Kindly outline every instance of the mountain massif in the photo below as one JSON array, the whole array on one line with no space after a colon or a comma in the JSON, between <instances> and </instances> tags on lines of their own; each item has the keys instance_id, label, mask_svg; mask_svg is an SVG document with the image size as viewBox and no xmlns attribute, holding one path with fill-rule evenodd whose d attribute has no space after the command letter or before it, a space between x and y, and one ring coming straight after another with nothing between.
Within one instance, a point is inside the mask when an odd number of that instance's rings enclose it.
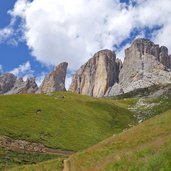
<instances>
[{"instance_id":1,"label":"mountain massif","mask_svg":"<svg viewBox=\"0 0 171 171\"><path fill-rule=\"evenodd\" d=\"M110 50L102 50L98 52L75 72L68 92L66 92L65 83L67 72L68 63L64 62L60 64L50 73L45 77L39 88L34 77L26 80L22 78L17 78L14 74L8 73L0 75L0 170L17 171L54 171L110 171L133 170L142 170L146 171L161 170L170 171L171 165L171 126L170 122L171 116L171 58L166 47L157 45L147 39L139 39L134 41L129 48L125 49L125 58L123 62L117 58L115 52ZM104 98L95 98L97 97L106 97Z\"/></svg>"},{"instance_id":2,"label":"mountain massif","mask_svg":"<svg viewBox=\"0 0 171 171\"><path fill-rule=\"evenodd\" d=\"M115 53L109 50L102 50L94 55L90 60L79 69L73 77L71 85L69 91L75 92L81 94L99 97L103 96L106 93L107 89L113 85L118 82L119 78L118 79L120 69L122 65L121 61L117 59L116 61L116 57Z\"/></svg>"},{"instance_id":3,"label":"mountain massif","mask_svg":"<svg viewBox=\"0 0 171 171\"><path fill-rule=\"evenodd\" d=\"M160 84L166 84L171 83L171 55L169 55L167 47L157 45L148 39L138 38L132 43L130 47L125 50L125 57L123 63L120 59L116 58L115 52L108 50L102 50L98 52L90 59L83 65L78 70L73 76L69 91L80 94L92 96L97 97L110 96L114 96L126 93L140 88L144 88ZM0 76L0 94L11 94L34 93L48 93L58 91L66 91L65 86L65 81L67 72L67 68L68 64L65 62L60 64L56 67L54 71L47 75L39 88L36 83L34 78L29 78L25 81L21 78L17 79L13 74L8 73Z\"/></svg>"},{"instance_id":4,"label":"mountain massif","mask_svg":"<svg viewBox=\"0 0 171 171\"><path fill-rule=\"evenodd\" d=\"M168 49L163 46L160 47L149 40L145 39L139 39L134 40L130 48L125 49L125 58L123 63L118 59L116 59L115 53L108 50L104 50L99 52L93 56L90 60L79 69L73 77L71 85L69 90L77 93L89 95L97 97L108 96L113 96L118 95L132 91L136 89L148 87L154 85L171 83L171 55L168 55Z\"/></svg>"}]
</instances>

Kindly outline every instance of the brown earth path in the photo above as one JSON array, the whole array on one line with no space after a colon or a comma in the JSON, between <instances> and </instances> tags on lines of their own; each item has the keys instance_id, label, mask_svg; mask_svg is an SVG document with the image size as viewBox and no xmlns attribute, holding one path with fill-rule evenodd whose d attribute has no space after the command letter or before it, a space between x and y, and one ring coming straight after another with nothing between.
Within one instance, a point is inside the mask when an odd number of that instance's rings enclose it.
<instances>
[{"instance_id":1,"label":"brown earth path","mask_svg":"<svg viewBox=\"0 0 171 171\"><path fill-rule=\"evenodd\" d=\"M68 159L66 159L65 161L64 159L63 166L63 171L70 171L70 164Z\"/></svg>"},{"instance_id":2,"label":"brown earth path","mask_svg":"<svg viewBox=\"0 0 171 171\"><path fill-rule=\"evenodd\" d=\"M55 149L47 147L40 143L36 143L24 140L16 140L12 138L5 136L0 136L0 147L2 147L9 150L20 152L33 153L31 152L44 153L52 155L67 156L68 156L74 153L73 151L63 150L59 149Z\"/></svg>"}]
</instances>

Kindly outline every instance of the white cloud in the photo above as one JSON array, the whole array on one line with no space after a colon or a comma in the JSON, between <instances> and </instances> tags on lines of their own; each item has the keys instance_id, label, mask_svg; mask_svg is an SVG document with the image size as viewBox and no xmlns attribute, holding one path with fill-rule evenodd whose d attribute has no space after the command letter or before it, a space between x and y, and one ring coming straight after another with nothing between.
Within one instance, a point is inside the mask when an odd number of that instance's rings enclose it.
<instances>
[{"instance_id":1,"label":"white cloud","mask_svg":"<svg viewBox=\"0 0 171 171\"><path fill-rule=\"evenodd\" d=\"M31 70L31 66L29 61L27 61L27 62L21 65L19 65L16 69L15 67L12 71L8 71L11 73L17 76L18 77L22 76L23 78L24 76L24 80L31 76L33 76L33 71Z\"/></svg>"},{"instance_id":2,"label":"white cloud","mask_svg":"<svg viewBox=\"0 0 171 171\"><path fill-rule=\"evenodd\" d=\"M171 37L170 39L171 31L171 22L169 23L159 31L158 30L154 37L154 41L159 44L166 45L164 46L168 47L169 53L171 53Z\"/></svg>"},{"instance_id":3,"label":"white cloud","mask_svg":"<svg viewBox=\"0 0 171 171\"><path fill-rule=\"evenodd\" d=\"M71 74L67 74L66 78L65 85L66 90L68 90L71 84L72 79L72 75Z\"/></svg>"},{"instance_id":4,"label":"white cloud","mask_svg":"<svg viewBox=\"0 0 171 171\"><path fill-rule=\"evenodd\" d=\"M146 27L152 28L157 25L163 26L162 30L156 33L154 39L157 42L163 43L171 48L171 37L169 37L171 28L170 24L171 22L171 1L169 0L145 0L131 0L137 3L135 6L122 4L119 0L61 0L63 1L51 0L45 1L39 0L35 0L31 2L26 0L18 0L15 5L14 9L10 13L13 18L11 23L15 22L17 17L21 17L23 20L23 29L26 42L36 59L43 63L55 65L61 62L65 61L69 62L70 69L76 69L88 59L90 55L101 49L107 48L112 49L114 44L120 44L124 39L128 38L133 29L138 28L142 29ZM123 56L123 51L118 53Z\"/></svg>"},{"instance_id":5,"label":"white cloud","mask_svg":"<svg viewBox=\"0 0 171 171\"><path fill-rule=\"evenodd\" d=\"M0 74L3 73L3 67L4 66L0 65Z\"/></svg>"},{"instance_id":6,"label":"white cloud","mask_svg":"<svg viewBox=\"0 0 171 171\"><path fill-rule=\"evenodd\" d=\"M40 86L44 79L47 74L44 72L43 72L38 76L36 78L36 82L38 86Z\"/></svg>"},{"instance_id":7,"label":"white cloud","mask_svg":"<svg viewBox=\"0 0 171 171\"><path fill-rule=\"evenodd\" d=\"M0 43L7 39L12 35L13 31L12 29L7 27L8 28L0 29Z\"/></svg>"}]
</instances>

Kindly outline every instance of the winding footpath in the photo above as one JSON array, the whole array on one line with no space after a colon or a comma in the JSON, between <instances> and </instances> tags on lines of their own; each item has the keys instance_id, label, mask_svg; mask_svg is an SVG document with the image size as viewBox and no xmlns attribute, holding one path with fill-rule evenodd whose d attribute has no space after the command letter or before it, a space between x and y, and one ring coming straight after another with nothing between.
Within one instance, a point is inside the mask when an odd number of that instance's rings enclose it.
<instances>
[{"instance_id":1,"label":"winding footpath","mask_svg":"<svg viewBox=\"0 0 171 171\"><path fill-rule=\"evenodd\" d=\"M68 159L66 159L65 161L64 159L63 167L63 171L70 171L70 164Z\"/></svg>"}]
</instances>

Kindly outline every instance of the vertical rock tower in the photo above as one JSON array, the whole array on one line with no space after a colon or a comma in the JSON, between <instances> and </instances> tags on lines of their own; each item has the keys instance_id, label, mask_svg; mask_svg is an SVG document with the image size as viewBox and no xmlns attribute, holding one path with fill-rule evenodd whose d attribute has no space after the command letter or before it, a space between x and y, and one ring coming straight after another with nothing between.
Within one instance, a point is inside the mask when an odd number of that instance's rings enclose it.
<instances>
[{"instance_id":1,"label":"vertical rock tower","mask_svg":"<svg viewBox=\"0 0 171 171\"><path fill-rule=\"evenodd\" d=\"M98 52L88 61L88 62L81 66L81 67L76 73L73 77L71 85L69 89L69 91L70 91L81 94L86 95L97 97L101 97L105 94L109 87L111 87L114 83L118 82L119 71L122 64L120 60L116 60L116 56L115 53L109 50L103 50Z\"/></svg>"},{"instance_id":2,"label":"vertical rock tower","mask_svg":"<svg viewBox=\"0 0 171 171\"><path fill-rule=\"evenodd\" d=\"M66 75L67 71L68 63L64 62L60 64L55 68L55 70L47 75L41 85L38 91L38 93L48 93L58 91L66 91L65 87L65 83Z\"/></svg>"},{"instance_id":3,"label":"vertical rock tower","mask_svg":"<svg viewBox=\"0 0 171 171\"><path fill-rule=\"evenodd\" d=\"M159 47L161 46L155 44L151 41L147 39L142 38L138 38L132 43L131 47L127 48L125 51L125 57L122 68L119 75L119 84L115 84L108 93L107 96L111 96L129 92L134 90L136 89L148 87L154 85L171 83L171 57L168 53L168 49L164 46Z\"/></svg>"}]
</instances>

